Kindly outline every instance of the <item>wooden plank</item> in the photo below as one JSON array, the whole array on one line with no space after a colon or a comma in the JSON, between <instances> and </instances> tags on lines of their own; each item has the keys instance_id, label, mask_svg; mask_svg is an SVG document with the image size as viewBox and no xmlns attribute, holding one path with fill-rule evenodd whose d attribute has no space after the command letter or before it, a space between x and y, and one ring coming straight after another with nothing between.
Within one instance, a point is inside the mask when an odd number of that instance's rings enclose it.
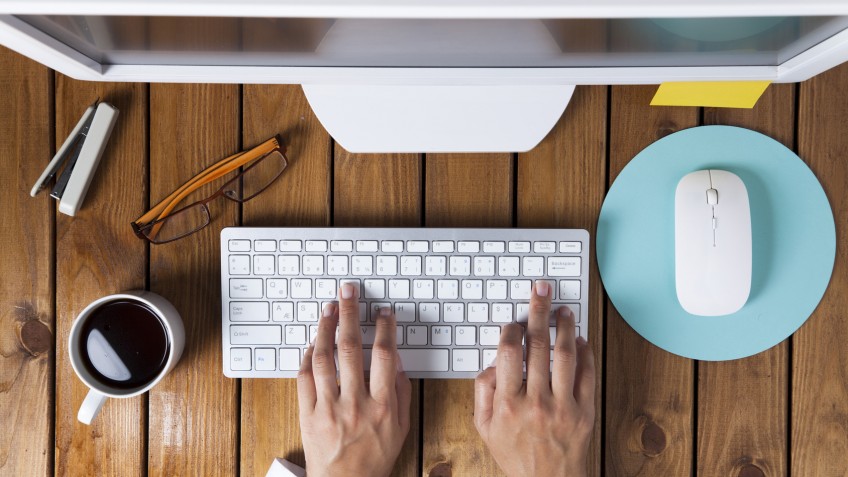
<instances>
[{"instance_id":1,"label":"wooden plank","mask_svg":"<svg viewBox=\"0 0 848 477\"><path fill-rule=\"evenodd\" d=\"M693 435L694 370L692 361L673 355L654 346L635 333L616 311L612 303L608 301L606 376L606 444L605 470L610 475L682 476L691 475L693 460ZM648 106L657 86L613 86L612 90L610 134L610 184L626 164L642 149L658 139L678 130L698 125L698 108L673 108Z\"/></svg>"},{"instance_id":2,"label":"wooden plank","mask_svg":"<svg viewBox=\"0 0 848 477\"><path fill-rule=\"evenodd\" d=\"M127 290L144 288L146 273L146 244L134 236L129 224L130 219L143 211L147 203L146 179L147 171L147 90L144 84L79 82L57 74L56 85L56 141L60 145L89 105L97 98L112 104L121 112L81 210L73 217L57 214L57 255L56 278L57 294L56 475L143 475L146 443L146 406L144 397L109 400L91 427L80 423L75 418L87 390L73 372L67 353L66 340L75 317L88 303L100 297Z\"/></svg>"},{"instance_id":3,"label":"wooden plank","mask_svg":"<svg viewBox=\"0 0 848 477\"><path fill-rule=\"evenodd\" d=\"M747 475L754 476L783 476L787 474L788 412L788 340L768 350L746 359L721 362L700 361L698 368L698 388L697 473L701 476ZM790 148L794 146L795 84L771 85L753 109L708 108L704 110L704 123L709 124L728 124L756 130L774 138Z\"/></svg>"},{"instance_id":4,"label":"wooden plank","mask_svg":"<svg viewBox=\"0 0 848 477\"><path fill-rule=\"evenodd\" d=\"M186 347L179 365L150 392L149 475L234 475L238 469L238 399L237 382L225 377L222 371L219 233L222 227L238 224L238 206L233 202L220 198L209 205L213 220L209 226L190 236L168 244L150 246L150 288L170 300L183 317L186 334ZM150 150L150 198L153 205L201 170L239 149L240 127L239 85L177 85L155 84L150 86L151 135ZM211 184L185 199L186 204L209 195L222 185L222 181Z\"/></svg>"},{"instance_id":5,"label":"wooden plank","mask_svg":"<svg viewBox=\"0 0 848 477\"><path fill-rule=\"evenodd\" d=\"M601 475L602 386L603 352L603 306L602 289L594 253L594 242L597 220L606 190L606 145L608 88L603 86L582 87L577 88L565 113L553 130L536 148L518 156L517 219L518 227L555 228L583 228L589 231L591 237L589 307L589 340L594 350L596 369L596 421L588 456L589 475Z\"/></svg>"},{"instance_id":6,"label":"wooden plank","mask_svg":"<svg viewBox=\"0 0 848 477\"><path fill-rule=\"evenodd\" d=\"M425 211L425 224L430 227L510 227L512 223L513 189L513 162L511 154L434 154L426 156ZM502 473L480 437L473 423L474 391L474 380L429 380L423 383L423 444L423 474L432 477L477 475L494 476Z\"/></svg>"},{"instance_id":7,"label":"wooden plank","mask_svg":"<svg viewBox=\"0 0 848 477\"><path fill-rule=\"evenodd\" d=\"M328 226L330 221L331 139L312 112L299 85L245 85L243 93L243 143L247 148L279 133L287 148L288 166L278 181L256 198L243 205L243 226ZM274 458L283 457L302 466L305 465L300 435L296 382L292 379L243 379L242 383L241 406L241 475L264 475Z\"/></svg>"},{"instance_id":8,"label":"wooden plank","mask_svg":"<svg viewBox=\"0 0 848 477\"><path fill-rule=\"evenodd\" d=\"M336 144L334 166L334 205L333 210L334 226L374 227L381 226L409 227L421 225L421 191L422 169L420 156L411 154L351 154ZM421 458L418 451L420 446L420 380L413 378L410 420L410 430L392 473L396 477L417 475Z\"/></svg>"},{"instance_id":9,"label":"wooden plank","mask_svg":"<svg viewBox=\"0 0 848 477\"><path fill-rule=\"evenodd\" d=\"M806 160L826 191L836 221L837 239L836 258L830 285L817 309L804 326L794 335L792 355L791 472L796 475L845 475L848 464L848 386L848 323L845 318L848 302L848 241L845 236L848 226L848 164L845 157L848 141L844 128L848 99L843 93L848 85L848 65L842 65L801 84L799 101L798 144L799 155Z\"/></svg>"},{"instance_id":10,"label":"wooden plank","mask_svg":"<svg viewBox=\"0 0 848 477\"><path fill-rule=\"evenodd\" d=\"M0 190L1 215L0 247L5 253L0 268L4 280L0 280L0 384L0 426L4 431L0 437L0 475L22 475L45 476L53 474L53 424L52 419L55 360L53 266L53 200L45 195L32 199L28 192L51 156L53 86L52 71L4 47L0 47L0 84L4 85L4 92L0 96L0 170L4 185Z\"/></svg>"}]
</instances>

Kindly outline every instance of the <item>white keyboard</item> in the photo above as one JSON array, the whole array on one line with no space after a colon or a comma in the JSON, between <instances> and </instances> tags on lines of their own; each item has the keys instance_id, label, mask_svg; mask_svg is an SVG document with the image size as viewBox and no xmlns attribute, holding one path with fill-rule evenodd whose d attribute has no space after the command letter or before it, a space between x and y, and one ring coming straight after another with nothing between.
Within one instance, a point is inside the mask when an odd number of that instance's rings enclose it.
<instances>
[{"instance_id":1,"label":"white keyboard","mask_svg":"<svg viewBox=\"0 0 848 477\"><path fill-rule=\"evenodd\" d=\"M411 378L473 378L495 358L501 327L508 322L526 322L533 281L543 279L551 281L553 309L566 305L575 313L577 334L587 339L589 242L588 231L573 229L457 229L435 228L262 228L230 227L221 232L223 367L225 376L236 378L295 378L306 346L314 339L323 305L336 300L337 288L345 281L359 287L361 327L366 369L370 362L370 346L374 341L376 310L391 305L397 317L397 341L404 369ZM552 344L557 329L551 325Z\"/></svg>"}]
</instances>

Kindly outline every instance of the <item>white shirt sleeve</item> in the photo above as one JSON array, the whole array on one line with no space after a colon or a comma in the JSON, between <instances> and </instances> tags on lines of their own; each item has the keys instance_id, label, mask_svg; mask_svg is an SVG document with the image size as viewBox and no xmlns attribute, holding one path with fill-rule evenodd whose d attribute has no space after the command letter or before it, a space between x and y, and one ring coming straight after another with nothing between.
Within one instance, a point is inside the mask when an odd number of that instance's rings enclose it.
<instances>
[{"instance_id":1,"label":"white shirt sleeve","mask_svg":"<svg viewBox=\"0 0 848 477\"><path fill-rule=\"evenodd\" d=\"M284 459L276 458L267 472L266 477L305 477L306 474L304 469Z\"/></svg>"}]
</instances>

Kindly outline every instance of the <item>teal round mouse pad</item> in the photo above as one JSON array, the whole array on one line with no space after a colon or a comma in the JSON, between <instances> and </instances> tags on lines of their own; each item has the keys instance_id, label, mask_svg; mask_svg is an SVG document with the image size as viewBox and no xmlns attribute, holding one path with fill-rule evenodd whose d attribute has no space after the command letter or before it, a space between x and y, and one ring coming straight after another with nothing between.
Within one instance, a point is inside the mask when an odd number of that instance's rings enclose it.
<instances>
[{"instance_id":1,"label":"teal round mouse pad","mask_svg":"<svg viewBox=\"0 0 848 477\"><path fill-rule=\"evenodd\" d=\"M638 154L621 172L610 189L601 210L596 235L597 260L603 284L614 306L633 329L656 346L683 357L704 360L728 360L750 356L778 344L800 327L816 308L828 285L834 264L836 239L833 215L827 198L816 176L795 153L770 137L742 128L726 126L704 126L677 132L657 141ZM704 169L728 170L741 178L747 189L751 212L752 244L752 279L750 295L745 305L735 314L717 317L695 316L684 311L677 298L675 286L674 200L677 183L688 173Z\"/></svg>"}]
</instances>

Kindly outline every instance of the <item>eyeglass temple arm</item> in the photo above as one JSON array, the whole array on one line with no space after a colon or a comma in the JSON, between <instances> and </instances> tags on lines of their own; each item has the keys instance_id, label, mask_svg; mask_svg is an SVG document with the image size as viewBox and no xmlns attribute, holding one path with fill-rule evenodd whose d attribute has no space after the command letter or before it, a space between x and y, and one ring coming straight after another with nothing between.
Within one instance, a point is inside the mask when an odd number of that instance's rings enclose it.
<instances>
[{"instance_id":1,"label":"eyeglass temple arm","mask_svg":"<svg viewBox=\"0 0 848 477\"><path fill-rule=\"evenodd\" d=\"M163 218L169 214L182 200L192 192L206 184L213 181L254 160L280 147L277 137L273 137L250 150L231 155L199 173L148 211L134 222L138 226Z\"/></svg>"}]
</instances>

